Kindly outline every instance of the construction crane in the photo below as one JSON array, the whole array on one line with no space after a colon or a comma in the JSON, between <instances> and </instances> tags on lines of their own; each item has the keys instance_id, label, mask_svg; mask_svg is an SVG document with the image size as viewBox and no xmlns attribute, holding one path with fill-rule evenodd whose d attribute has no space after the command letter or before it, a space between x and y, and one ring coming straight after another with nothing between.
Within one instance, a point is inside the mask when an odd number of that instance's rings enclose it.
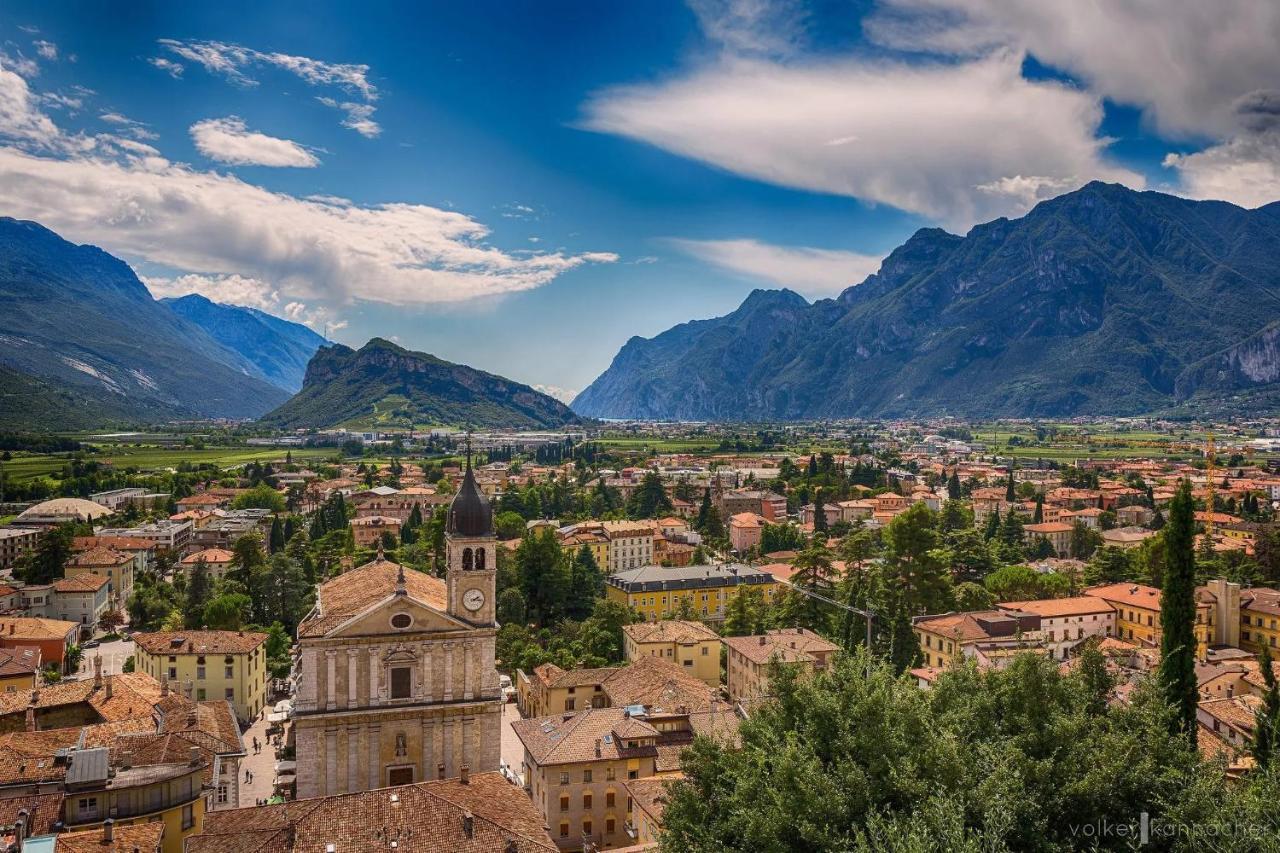
<instances>
[{"instance_id":1,"label":"construction crane","mask_svg":"<svg viewBox=\"0 0 1280 853\"><path fill-rule=\"evenodd\" d=\"M1207 486L1206 505L1207 511L1205 528L1206 540L1211 548L1213 544L1213 530L1215 510L1215 444L1213 431L1208 431L1206 437L1205 455L1206 463Z\"/></svg>"}]
</instances>

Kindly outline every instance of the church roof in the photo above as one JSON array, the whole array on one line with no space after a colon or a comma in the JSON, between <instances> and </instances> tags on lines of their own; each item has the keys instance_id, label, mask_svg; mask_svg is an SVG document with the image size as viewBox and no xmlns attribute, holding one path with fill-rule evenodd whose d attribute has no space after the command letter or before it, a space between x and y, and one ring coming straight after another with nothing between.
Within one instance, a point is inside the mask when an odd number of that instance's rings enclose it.
<instances>
[{"instance_id":1,"label":"church roof","mask_svg":"<svg viewBox=\"0 0 1280 853\"><path fill-rule=\"evenodd\" d=\"M407 595L440 612L447 611L447 589L443 580L412 569L406 569L380 555L375 560L329 580L319 587L316 608L298 627L298 637L317 637L322 636L371 605L394 594L402 571Z\"/></svg>"},{"instance_id":2,"label":"church roof","mask_svg":"<svg viewBox=\"0 0 1280 853\"><path fill-rule=\"evenodd\" d=\"M481 493L476 483L468 454L464 477L458 492L451 503L447 519L447 533L467 537L477 537L493 535L492 509L488 501Z\"/></svg>"}]
</instances>

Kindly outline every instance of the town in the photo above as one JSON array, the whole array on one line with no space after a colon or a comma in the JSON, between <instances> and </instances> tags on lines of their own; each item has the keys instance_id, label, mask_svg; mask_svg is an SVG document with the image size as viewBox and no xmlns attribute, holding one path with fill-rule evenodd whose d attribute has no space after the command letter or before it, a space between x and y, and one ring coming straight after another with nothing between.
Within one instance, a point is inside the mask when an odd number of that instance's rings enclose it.
<instances>
[{"instance_id":1,"label":"town","mask_svg":"<svg viewBox=\"0 0 1280 853\"><path fill-rule=\"evenodd\" d=\"M232 836L260 844L242 849L638 850L682 848L715 751L743 757L783 708L853 688L947 694L1028 675L1090 684L1102 706L1131 709L1171 670L1161 655L1183 654L1193 697L1185 718L1202 760L1232 786L1268 773L1280 712L1274 657L1280 636L1280 464L1272 423L966 423L948 420L744 427L636 423L560 433L282 434L237 440L262 458L223 467L213 463L118 467L90 437L53 449L18 435L5 436L5 522L0 529L0 733L8 757L0 789L0 821L17 847L56 835L59 849L228 850ZM1187 565L1184 625L1167 599ZM154 454L182 459L190 439L156 443Z\"/></svg>"}]
</instances>

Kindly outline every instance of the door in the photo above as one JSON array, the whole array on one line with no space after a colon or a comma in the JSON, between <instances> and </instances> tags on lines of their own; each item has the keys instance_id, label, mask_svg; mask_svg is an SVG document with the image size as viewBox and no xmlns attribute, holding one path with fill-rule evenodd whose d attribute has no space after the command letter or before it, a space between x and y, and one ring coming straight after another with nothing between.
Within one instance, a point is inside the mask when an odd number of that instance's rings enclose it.
<instances>
[{"instance_id":1,"label":"door","mask_svg":"<svg viewBox=\"0 0 1280 853\"><path fill-rule=\"evenodd\" d=\"M412 784L414 780L414 769L411 765L407 767L397 767L389 768L388 773L388 786L395 786Z\"/></svg>"}]
</instances>

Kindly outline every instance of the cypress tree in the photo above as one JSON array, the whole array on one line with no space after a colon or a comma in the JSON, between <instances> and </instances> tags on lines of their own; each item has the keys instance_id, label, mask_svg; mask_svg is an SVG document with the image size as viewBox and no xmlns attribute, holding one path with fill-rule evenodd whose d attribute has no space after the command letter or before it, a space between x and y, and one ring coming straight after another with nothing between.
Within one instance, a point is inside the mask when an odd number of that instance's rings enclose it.
<instances>
[{"instance_id":1,"label":"cypress tree","mask_svg":"<svg viewBox=\"0 0 1280 853\"><path fill-rule=\"evenodd\" d=\"M1005 500L1010 503L1016 502L1016 494L1013 471L1011 466L1007 479Z\"/></svg>"},{"instance_id":2,"label":"cypress tree","mask_svg":"<svg viewBox=\"0 0 1280 853\"><path fill-rule=\"evenodd\" d=\"M1189 480L1183 480L1169 508L1169 518L1163 533L1167 554L1161 601L1161 658L1159 681L1167 702L1174 708L1176 715L1174 722L1175 732L1182 732L1195 744L1198 692L1195 671L1196 640L1195 635L1195 586L1194 507Z\"/></svg>"},{"instance_id":3,"label":"cypress tree","mask_svg":"<svg viewBox=\"0 0 1280 853\"><path fill-rule=\"evenodd\" d=\"M993 510L987 517L986 525L983 536L985 541L991 541L999 531L1001 527L1001 520L998 510Z\"/></svg>"},{"instance_id":4,"label":"cypress tree","mask_svg":"<svg viewBox=\"0 0 1280 853\"><path fill-rule=\"evenodd\" d=\"M948 499L953 501L961 498L962 494L960 482L958 478L958 475L954 469L947 484Z\"/></svg>"},{"instance_id":5,"label":"cypress tree","mask_svg":"<svg viewBox=\"0 0 1280 853\"><path fill-rule=\"evenodd\" d=\"M275 553L283 549L286 540L284 534L282 524L279 515L273 517L272 524L270 530L268 542L269 552Z\"/></svg>"},{"instance_id":6,"label":"cypress tree","mask_svg":"<svg viewBox=\"0 0 1280 853\"><path fill-rule=\"evenodd\" d=\"M827 520L825 514L825 504L821 489L816 489L814 495L814 516L813 521L815 534L828 529Z\"/></svg>"},{"instance_id":7,"label":"cypress tree","mask_svg":"<svg viewBox=\"0 0 1280 853\"><path fill-rule=\"evenodd\" d=\"M1268 647L1264 644L1258 660L1265 687L1262 706L1256 712L1252 747L1251 751L1259 768L1265 771L1269 766L1275 754L1280 727L1280 689L1274 671L1273 661Z\"/></svg>"},{"instance_id":8,"label":"cypress tree","mask_svg":"<svg viewBox=\"0 0 1280 853\"><path fill-rule=\"evenodd\" d=\"M1043 496L1037 494L1033 516L1033 523L1038 524L1043 523Z\"/></svg>"},{"instance_id":9,"label":"cypress tree","mask_svg":"<svg viewBox=\"0 0 1280 853\"><path fill-rule=\"evenodd\" d=\"M818 468L816 456L811 454L808 463L808 475L810 478L818 476Z\"/></svg>"}]
</instances>

